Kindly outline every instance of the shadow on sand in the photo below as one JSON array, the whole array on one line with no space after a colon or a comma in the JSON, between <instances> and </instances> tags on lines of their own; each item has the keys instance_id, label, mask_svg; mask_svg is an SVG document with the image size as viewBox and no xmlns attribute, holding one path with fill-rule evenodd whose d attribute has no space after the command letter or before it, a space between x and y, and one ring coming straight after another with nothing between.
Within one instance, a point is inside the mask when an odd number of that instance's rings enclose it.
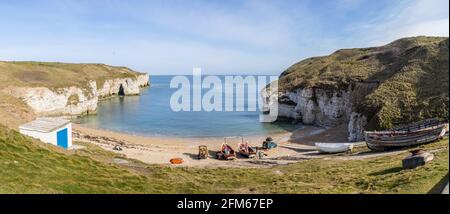
<instances>
[{"instance_id":1,"label":"shadow on sand","mask_svg":"<svg viewBox=\"0 0 450 214\"><path fill-rule=\"evenodd\" d=\"M286 146L281 145L280 147L292 150L296 152L301 153L307 152L318 151L314 148L309 148L311 149L303 148L297 148Z\"/></svg>"},{"instance_id":2,"label":"shadow on sand","mask_svg":"<svg viewBox=\"0 0 450 214\"><path fill-rule=\"evenodd\" d=\"M194 160L200 160L198 159L198 155L197 153L193 154L195 153L183 153L183 155L185 155L189 157ZM217 151L209 150L208 151L208 158L216 159L216 155Z\"/></svg>"}]
</instances>

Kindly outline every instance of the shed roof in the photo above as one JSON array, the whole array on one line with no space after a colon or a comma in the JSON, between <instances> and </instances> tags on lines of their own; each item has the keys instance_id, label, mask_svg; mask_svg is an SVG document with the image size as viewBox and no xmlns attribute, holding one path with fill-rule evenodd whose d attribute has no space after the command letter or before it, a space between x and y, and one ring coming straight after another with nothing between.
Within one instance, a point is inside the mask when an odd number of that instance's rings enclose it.
<instances>
[{"instance_id":1,"label":"shed roof","mask_svg":"<svg viewBox=\"0 0 450 214\"><path fill-rule=\"evenodd\" d=\"M19 126L19 129L32 131L45 132L47 133L53 131L66 125L70 123L70 122L71 121L60 118L54 118L45 117L41 118L38 118L35 120L25 124Z\"/></svg>"}]
</instances>

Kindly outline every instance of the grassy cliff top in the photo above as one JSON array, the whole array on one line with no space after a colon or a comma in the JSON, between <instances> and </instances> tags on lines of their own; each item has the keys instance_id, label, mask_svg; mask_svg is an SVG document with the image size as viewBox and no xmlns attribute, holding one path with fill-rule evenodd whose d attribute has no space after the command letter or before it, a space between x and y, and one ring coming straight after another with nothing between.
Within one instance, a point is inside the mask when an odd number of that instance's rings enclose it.
<instances>
[{"instance_id":1,"label":"grassy cliff top","mask_svg":"<svg viewBox=\"0 0 450 214\"><path fill-rule=\"evenodd\" d=\"M0 89L7 86L26 86L35 87L42 86L52 88L58 88L70 86L79 86L83 88L86 87L89 80L93 80L97 81L97 86L102 87L105 80L116 78L135 77L141 73L136 72L128 68L124 67L111 66L103 64L76 64L68 63L46 62L30 62L26 61L22 62L10 61L0 61L0 82L2 82Z\"/></svg>"},{"instance_id":2,"label":"grassy cliff top","mask_svg":"<svg viewBox=\"0 0 450 214\"><path fill-rule=\"evenodd\" d=\"M309 58L295 64L282 73L279 81L280 89L284 91L298 88L313 87L327 87L336 88L342 85L346 86L350 83L356 81L384 81L390 78L396 73L414 69L421 69L416 67L410 67L416 64L428 63L429 58L435 57L441 52L441 48L448 47L448 38L438 37L411 37L397 40L384 46L367 48L343 49L337 51L327 56Z\"/></svg>"},{"instance_id":3,"label":"grassy cliff top","mask_svg":"<svg viewBox=\"0 0 450 214\"><path fill-rule=\"evenodd\" d=\"M310 58L297 63L282 73L279 82L280 91L289 91L297 88L316 87L327 89L334 91L338 89L346 88L354 82L375 82L379 83L378 87L372 92L358 108L359 112L367 116L369 120L369 128L376 129L389 128L396 124L416 121L421 119L433 117L448 118L449 88L449 39L441 37L422 37L402 38L384 46L367 48L339 50L328 56Z\"/></svg>"}]
</instances>

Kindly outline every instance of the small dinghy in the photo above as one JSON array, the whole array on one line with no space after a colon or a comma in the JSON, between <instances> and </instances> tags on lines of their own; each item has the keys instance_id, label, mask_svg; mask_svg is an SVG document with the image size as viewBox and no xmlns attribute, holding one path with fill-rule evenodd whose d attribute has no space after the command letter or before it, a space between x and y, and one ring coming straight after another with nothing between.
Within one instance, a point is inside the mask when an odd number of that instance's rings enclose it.
<instances>
[{"instance_id":1,"label":"small dinghy","mask_svg":"<svg viewBox=\"0 0 450 214\"><path fill-rule=\"evenodd\" d=\"M238 144L238 148L239 154L248 158L253 158L255 157L257 152L255 148L249 146L248 142L244 142L246 143L240 143Z\"/></svg>"},{"instance_id":2,"label":"small dinghy","mask_svg":"<svg viewBox=\"0 0 450 214\"><path fill-rule=\"evenodd\" d=\"M354 150L353 149L353 144L349 143L315 143L316 149L321 153L341 153Z\"/></svg>"},{"instance_id":3,"label":"small dinghy","mask_svg":"<svg viewBox=\"0 0 450 214\"><path fill-rule=\"evenodd\" d=\"M217 154L217 159L224 160L232 160L236 159L236 154L233 148L224 142L221 147L221 149Z\"/></svg>"},{"instance_id":4,"label":"small dinghy","mask_svg":"<svg viewBox=\"0 0 450 214\"><path fill-rule=\"evenodd\" d=\"M170 163L173 164L181 164L185 161L181 158L172 158L171 160L170 158Z\"/></svg>"}]
</instances>

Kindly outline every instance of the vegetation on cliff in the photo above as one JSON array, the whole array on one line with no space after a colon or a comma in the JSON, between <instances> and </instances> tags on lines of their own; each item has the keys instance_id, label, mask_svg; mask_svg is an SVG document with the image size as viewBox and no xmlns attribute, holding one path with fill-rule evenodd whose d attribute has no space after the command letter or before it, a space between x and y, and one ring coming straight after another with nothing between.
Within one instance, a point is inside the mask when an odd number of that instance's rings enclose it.
<instances>
[{"instance_id":1,"label":"vegetation on cliff","mask_svg":"<svg viewBox=\"0 0 450 214\"><path fill-rule=\"evenodd\" d=\"M290 67L280 76L279 85L281 91L290 91L299 88L316 87L334 91L347 88L357 82L365 82L378 83L378 85L356 109L368 118L368 129L387 129L397 124L408 123L431 117L448 118L449 98L449 38L435 37L413 37L398 40L384 46L358 49L347 49L339 50L328 56L310 58L302 61Z\"/></svg>"},{"instance_id":2,"label":"vegetation on cliff","mask_svg":"<svg viewBox=\"0 0 450 214\"><path fill-rule=\"evenodd\" d=\"M45 62L18 62L14 61L8 62L4 61L0 61L0 81L5 84L0 85L0 89L7 86L23 86L36 87L61 88L69 86L77 86L81 88L86 88L90 80L96 80L98 88L102 87L105 80L119 78L135 78L142 73L139 73L125 67L110 66L103 64L77 64L67 63Z\"/></svg>"},{"instance_id":3,"label":"vegetation on cliff","mask_svg":"<svg viewBox=\"0 0 450 214\"><path fill-rule=\"evenodd\" d=\"M143 74L124 67L111 66L103 64L81 64L48 62L31 62L25 61L21 62L13 61L0 61L0 82L3 82L0 86L0 115L3 118L0 124L6 125L11 128L16 128L23 123L32 120L35 116L32 109L26 105L24 101L10 93L16 89L12 87L45 87L54 90L74 86L83 90L84 95L89 97L91 89L90 81L96 81L97 89L102 88L106 80L111 80L121 78L127 78L136 79ZM67 101L67 105L77 105L80 101L79 94L72 94Z\"/></svg>"}]
</instances>

